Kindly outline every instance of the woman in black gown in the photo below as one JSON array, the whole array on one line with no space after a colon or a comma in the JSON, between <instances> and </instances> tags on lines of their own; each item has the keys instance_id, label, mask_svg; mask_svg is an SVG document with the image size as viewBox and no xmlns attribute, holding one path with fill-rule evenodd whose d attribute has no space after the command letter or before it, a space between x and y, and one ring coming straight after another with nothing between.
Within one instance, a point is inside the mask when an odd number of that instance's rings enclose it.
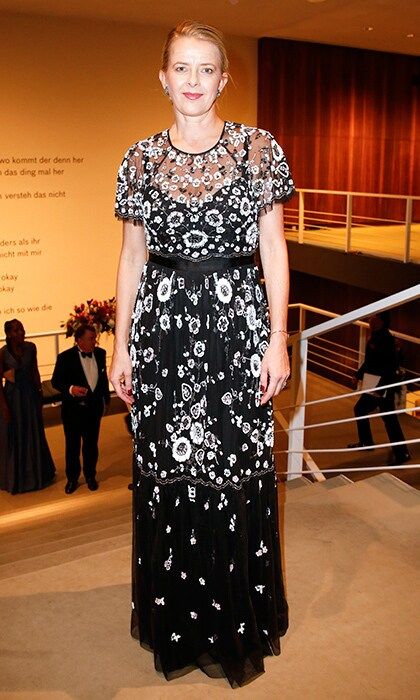
<instances>
[{"instance_id":1,"label":"woman in black gown","mask_svg":"<svg viewBox=\"0 0 420 700\"><path fill-rule=\"evenodd\" d=\"M173 126L129 147L118 172L116 215L125 222L117 286L117 328L111 378L119 396L132 405L134 508L132 633L144 647L154 651L155 665L170 680L198 666L210 676L226 676L233 688L243 685L264 671L263 656L280 652L279 637L287 631L288 617L280 563L276 479L272 451L274 431L271 400L283 387L289 375L286 326L288 291L287 253L283 232L282 205L294 192L290 172L281 148L268 132L232 122L223 122L216 112L216 101L227 82L227 59L220 33L213 28L185 21L169 34L159 79L174 108ZM268 298L267 306L253 256L259 244Z\"/></svg>"},{"instance_id":2,"label":"woman in black gown","mask_svg":"<svg viewBox=\"0 0 420 700\"><path fill-rule=\"evenodd\" d=\"M38 369L36 347L34 343L25 341L25 331L21 322L16 319L5 322L6 345L0 348L0 431L1 435L0 460L0 488L14 494L43 488L53 480L55 473L55 468L46 439L42 418L41 381ZM2 379L6 380L3 388L1 384Z\"/></svg>"}]
</instances>

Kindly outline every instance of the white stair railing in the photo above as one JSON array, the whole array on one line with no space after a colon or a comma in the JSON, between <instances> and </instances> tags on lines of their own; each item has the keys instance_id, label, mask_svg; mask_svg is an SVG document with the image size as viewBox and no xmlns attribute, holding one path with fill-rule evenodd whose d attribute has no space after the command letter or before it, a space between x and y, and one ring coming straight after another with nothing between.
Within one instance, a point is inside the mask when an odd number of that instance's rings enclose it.
<instances>
[{"instance_id":1,"label":"white stair railing","mask_svg":"<svg viewBox=\"0 0 420 700\"><path fill-rule=\"evenodd\" d=\"M304 456L307 451L304 446L305 424L305 417L307 381L308 344L311 339L354 323L365 317L385 311L414 300L420 297L420 284L389 296L381 300L364 306L330 320L298 332L289 338L289 344L292 348L291 387L291 400L288 430L287 469L287 479L296 478L302 474ZM394 385L404 385L417 382L416 378L403 382L399 382ZM341 395L328 399L336 398L342 398L346 395ZM339 451L346 451L350 448L344 448ZM363 391L350 394L363 393ZM330 451L325 449L320 452ZM306 460L309 466L310 461Z\"/></svg>"},{"instance_id":2,"label":"white stair railing","mask_svg":"<svg viewBox=\"0 0 420 700\"><path fill-rule=\"evenodd\" d=\"M343 242L338 246L347 253L355 249L365 249L365 246L358 241L354 247L355 232L362 227L364 231L381 231L381 252L378 245L378 255L399 259L406 263L418 259L419 254L418 237L418 227L414 229L416 222L413 216L413 204L418 204L420 197L416 196L347 191L298 188L298 208L291 206L285 206L285 224L286 234L297 236L298 243L303 244L306 238L312 245L317 243L317 236L312 235L318 231L336 231L337 239ZM378 216L358 215L354 213L357 202L369 198L375 200L389 200L400 201L404 210L404 219L395 219ZM318 206L317 212L305 206L305 195L314 195L328 197L330 202L332 196L337 203L337 212L324 211ZM391 244L387 247L386 232L392 226L392 235ZM413 230L416 230L416 250L413 249ZM395 247L395 234L399 235L400 244ZM371 213L374 213L374 203L371 207ZM332 244L326 247L338 247ZM325 245L321 238L320 244Z\"/></svg>"}]
</instances>

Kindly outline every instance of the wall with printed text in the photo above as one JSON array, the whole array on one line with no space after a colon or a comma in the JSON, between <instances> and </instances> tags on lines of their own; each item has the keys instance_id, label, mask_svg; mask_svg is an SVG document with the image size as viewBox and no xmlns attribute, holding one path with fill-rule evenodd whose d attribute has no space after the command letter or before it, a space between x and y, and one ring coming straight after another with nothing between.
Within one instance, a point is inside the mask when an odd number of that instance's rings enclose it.
<instances>
[{"instance_id":1,"label":"wall with printed text","mask_svg":"<svg viewBox=\"0 0 420 700\"><path fill-rule=\"evenodd\" d=\"M89 298L108 298L114 295L116 269L121 240L121 224L113 218L113 201L116 172L124 152L132 143L170 125L172 112L157 77L166 29L98 21L7 15L2 17L0 33L0 219L0 336L5 320L17 317L22 320L28 334L57 330L75 305ZM257 106L257 42L253 38L227 37L233 80L220 104L221 116L255 125ZM45 356L39 361L47 363L47 342L39 341L39 347Z\"/></svg>"}]
</instances>

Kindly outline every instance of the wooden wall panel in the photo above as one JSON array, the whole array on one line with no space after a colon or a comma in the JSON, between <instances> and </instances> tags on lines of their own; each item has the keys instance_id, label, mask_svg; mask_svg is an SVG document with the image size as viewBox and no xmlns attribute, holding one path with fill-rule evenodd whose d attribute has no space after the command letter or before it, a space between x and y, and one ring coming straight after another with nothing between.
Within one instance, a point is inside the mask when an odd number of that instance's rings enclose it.
<instances>
[{"instance_id":1,"label":"wooden wall panel","mask_svg":"<svg viewBox=\"0 0 420 700\"><path fill-rule=\"evenodd\" d=\"M259 47L258 124L274 134L283 147L291 164L297 186L305 188L347 190L408 195L420 194L419 175L419 91L420 61L417 57L278 39L260 39ZM404 220L404 207L400 201L391 202L370 200L357 201L355 213L374 217L389 216ZM331 211L343 208L335 198L322 199L323 208ZM320 204L315 196L310 203L315 207Z\"/></svg>"}]
</instances>

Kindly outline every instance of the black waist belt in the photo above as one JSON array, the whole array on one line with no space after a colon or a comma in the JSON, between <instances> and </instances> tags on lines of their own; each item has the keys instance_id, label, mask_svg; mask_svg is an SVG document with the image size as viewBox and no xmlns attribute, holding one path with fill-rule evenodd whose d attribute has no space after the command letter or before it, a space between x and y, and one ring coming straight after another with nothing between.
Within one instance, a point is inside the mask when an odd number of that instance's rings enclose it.
<instances>
[{"instance_id":1,"label":"black waist belt","mask_svg":"<svg viewBox=\"0 0 420 700\"><path fill-rule=\"evenodd\" d=\"M214 257L198 261L194 261L176 256L169 257L163 256L153 253L149 253L149 262L163 266L174 270L203 273L211 273L248 265L255 265L254 255L231 257L232 258Z\"/></svg>"}]
</instances>

